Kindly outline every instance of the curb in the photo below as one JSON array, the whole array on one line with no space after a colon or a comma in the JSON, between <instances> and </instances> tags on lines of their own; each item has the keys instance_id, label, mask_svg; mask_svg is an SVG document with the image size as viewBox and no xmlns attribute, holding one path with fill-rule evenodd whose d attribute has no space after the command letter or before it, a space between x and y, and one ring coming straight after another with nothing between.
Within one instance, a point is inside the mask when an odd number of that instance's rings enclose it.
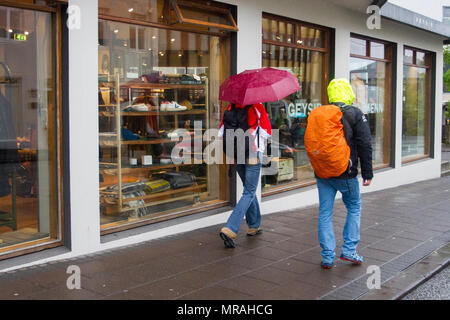
<instances>
[{"instance_id":1,"label":"curb","mask_svg":"<svg viewBox=\"0 0 450 320\"><path fill-rule=\"evenodd\" d=\"M415 290L415 289L429 280L435 275L450 265L450 258L447 258L445 262L428 273L424 276L424 278L414 283L403 292L394 297L393 300L401 300L410 293ZM449 245L448 245L444 247L449 247ZM428 258L427 256L424 260Z\"/></svg>"},{"instance_id":2,"label":"curb","mask_svg":"<svg viewBox=\"0 0 450 320\"><path fill-rule=\"evenodd\" d=\"M450 265L450 244L446 244L415 263L406 269L397 274L397 275L381 285L381 289L371 291L359 297L358 300L400 300L421 285L448 266Z\"/></svg>"}]
</instances>

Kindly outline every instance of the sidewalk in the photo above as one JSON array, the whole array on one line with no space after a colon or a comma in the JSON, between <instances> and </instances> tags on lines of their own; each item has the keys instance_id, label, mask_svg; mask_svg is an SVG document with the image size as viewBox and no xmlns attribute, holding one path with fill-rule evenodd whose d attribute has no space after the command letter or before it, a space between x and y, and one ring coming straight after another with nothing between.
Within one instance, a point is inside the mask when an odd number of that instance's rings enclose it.
<instances>
[{"instance_id":1,"label":"sidewalk","mask_svg":"<svg viewBox=\"0 0 450 320\"><path fill-rule=\"evenodd\" d=\"M370 265L380 265L382 284L400 272L450 241L450 176L363 195L363 206L359 252L365 259L363 266L353 266L336 259L336 267L331 270L320 269L320 248L317 241L317 224L318 206L263 216L264 233L255 237L245 237L246 225L242 225L235 249L225 249L218 235L221 226L214 226L109 252L29 268L13 272L0 274L0 299L220 299L249 300L264 299L355 299L368 292L366 268ZM336 255L340 254L339 248L346 212L341 200L336 200L334 217L335 231L338 241ZM69 265L78 265L81 270L81 290L67 290L66 281L69 276L66 272Z\"/></svg>"}]
</instances>

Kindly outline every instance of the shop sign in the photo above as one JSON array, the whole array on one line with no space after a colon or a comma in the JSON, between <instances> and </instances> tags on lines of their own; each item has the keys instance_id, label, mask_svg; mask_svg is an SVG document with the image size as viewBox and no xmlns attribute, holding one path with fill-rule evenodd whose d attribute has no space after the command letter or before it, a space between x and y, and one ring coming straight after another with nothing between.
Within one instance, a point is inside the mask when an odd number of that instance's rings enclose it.
<instances>
[{"instance_id":1,"label":"shop sign","mask_svg":"<svg viewBox=\"0 0 450 320\"><path fill-rule=\"evenodd\" d=\"M311 111L320 106L321 106L321 103L316 103L296 102L294 101L289 104L288 109L288 113L291 118L305 118Z\"/></svg>"},{"instance_id":2,"label":"shop sign","mask_svg":"<svg viewBox=\"0 0 450 320\"><path fill-rule=\"evenodd\" d=\"M383 111L383 105L381 104L373 103L369 103L367 107L368 107L368 113L372 113L370 114L377 113L382 113Z\"/></svg>"},{"instance_id":3,"label":"shop sign","mask_svg":"<svg viewBox=\"0 0 450 320\"><path fill-rule=\"evenodd\" d=\"M19 41L25 41L27 40L27 36L24 34L14 33L14 40Z\"/></svg>"}]
</instances>

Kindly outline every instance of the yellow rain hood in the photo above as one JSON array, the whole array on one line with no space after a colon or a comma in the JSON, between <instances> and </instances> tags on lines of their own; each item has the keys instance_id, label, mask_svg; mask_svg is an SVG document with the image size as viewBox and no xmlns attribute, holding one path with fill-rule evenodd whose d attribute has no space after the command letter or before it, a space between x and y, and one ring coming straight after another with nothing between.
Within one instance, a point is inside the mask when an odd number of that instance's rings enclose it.
<instances>
[{"instance_id":1,"label":"yellow rain hood","mask_svg":"<svg viewBox=\"0 0 450 320\"><path fill-rule=\"evenodd\" d=\"M340 79L333 79L330 83L327 90L328 94L329 102L332 103L338 102L342 102L348 105L352 105L351 104L355 98L352 88L348 80L342 78Z\"/></svg>"}]
</instances>

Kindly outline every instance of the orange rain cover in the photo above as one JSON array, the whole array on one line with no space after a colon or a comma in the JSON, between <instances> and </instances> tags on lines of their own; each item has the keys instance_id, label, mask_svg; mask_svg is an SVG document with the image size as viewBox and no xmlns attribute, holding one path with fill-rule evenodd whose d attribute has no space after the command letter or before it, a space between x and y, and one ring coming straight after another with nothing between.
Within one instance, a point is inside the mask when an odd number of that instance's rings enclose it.
<instances>
[{"instance_id":1,"label":"orange rain cover","mask_svg":"<svg viewBox=\"0 0 450 320\"><path fill-rule=\"evenodd\" d=\"M343 126L341 122L342 113L339 107L332 105L324 105L315 109L309 114L307 126L304 139L305 148L314 171L317 176L324 179L334 177L338 177L348 169L350 154L350 149L345 139L344 135Z\"/></svg>"}]
</instances>

